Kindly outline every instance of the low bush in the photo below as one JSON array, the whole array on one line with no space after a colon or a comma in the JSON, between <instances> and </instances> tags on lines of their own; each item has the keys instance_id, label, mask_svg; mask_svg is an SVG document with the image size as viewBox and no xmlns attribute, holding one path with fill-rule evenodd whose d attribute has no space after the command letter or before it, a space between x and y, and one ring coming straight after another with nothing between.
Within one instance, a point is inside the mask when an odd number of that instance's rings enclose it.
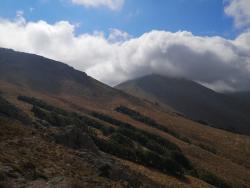
<instances>
[{"instance_id":1,"label":"low bush","mask_svg":"<svg viewBox=\"0 0 250 188\"><path fill-rule=\"evenodd\" d=\"M109 153L116 156L124 159L133 160L136 158L135 153L131 148L124 147L115 141L113 140L108 140L108 141L101 139L97 137L93 137L93 139L95 143L99 148L101 150L107 153Z\"/></svg>"},{"instance_id":2,"label":"low bush","mask_svg":"<svg viewBox=\"0 0 250 188\"><path fill-rule=\"evenodd\" d=\"M113 141L114 141L121 145L125 147L129 147L134 148L134 144L132 140L129 138L119 133L114 133L111 137L110 139Z\"/></svg>"},{"instance_id":3,"label":"low bush","mask_svg":"<svg viewBox=\"0 0 250 188\"><path fill-rule=\"evenodd\" d=\"M124 159L132 161L147 166L152 167L161 171L165 173L167 173L178 176L183 176L183 172L182 168L178 163L173 160L169 158L166 158L154 152L140 148L127 147L123 145L124 143L120 144L116 139L111 139L107 141L96 137L95 136L94 140L97 146L103 151Z\"/></svg>"},{"instance_id":4,"label":"low bush","mask_svg":"<svg viewBox=\"0 0 250 188\"><path fill-rule=\"evenodd\" d=\"M50 112L42 109L36 106L33 106L32 111L36 117L40 118L41 119L46 121L52 125L58 127L64 127L68 125L79 125L80 122L78 120L69 118L55 112Z\"/></svg>"},{"instance_id":5,"label":"low bush","mask_svg":"<svg viewBox=\"0 0 250 188\"><path fill-rule=\"evenodd\" d=\"M21 110L14 105L9 102L3 98L1 96L0 99L0 115L5 116L9 118L13 118L13 119L21 121L23 123L27 124L31 124L32 121L31 120L27 114L26 114Z\"/></svg>"},{"instance_id":6,"label":"low bush","mask_svg":"<svg viewBox=\"0 0 250 188\"><path fill-rule=\"evenodd\" d=\"M68 114L68 112L60 108L58 108L54 106L50 105L43 101L39 99L32 97L22 96L18 96L18 100L28 103L32 105L34 105L47 110L49 111L53 111L60 114L67 116Z\"/></svg>"},{"instance_id":7,"label":"low bush","mask_svg":"<svg viewBox=\"0 0 250 188\"><path fill-rule=\"evenodd\" d=\"M92 115L97 118L117 126L119 127L118 132L140 143L147 143L147 142L149 139L154 140L158 143L162 145L163 145L169 149L174 150L180 151L180 150L177 145L176 145L165 139L157 135L151 134L145 131L137 129L133 126L129 124L115 119L107 115L102 114L94 112L93 111Z\"/></svg>"},{"instance_id":8,"label":"low bush","mask_svg":"<svg viewBox=\"0 0 250 188\"><path fill-rule=\"evenodd\" d=\"M18 99L27 102L33 105L32 110L36 117L49 123L49 125L60 127L64 127L69 125L84 126L88 126L89 133L99 148L103 151L124 159L139 163L151 167L155 168L163 172L166 172L175 175L183 175L183 168L187 169L191 166L189 162L181 152L178 146L166 139L161 137L136 128L128 123L120 121L110 116L96 112L92 112L91 116L114 125L118 128L115 128L104 125L97 121L87 116L84 116L74 112L70 112L50 105L40 100L34 98L24 97L23 96ZM99 129L107 137L105 140L98 137L98 134L95 134L95 129Z\"/></svg>"},{"instance_id":9,"label":"low bush","mask_svg":"<svg viewBox=\"0 0 250 188\"><path fill-rule=\"evenodd\" d=\"M42 120L45 120L51 124L51 125L59 127L63 127L69 125L85 126L85 125L89 127L93 127L97 129L101 129L104 133L112 132L113 128L105 128L105 126L97 121L89 117L82 115L79 114L75 112L70 112L60 108L50 105L43 101L42 100L31 97L23 96L18 96L18 99L22 101L30 104L33 105L32 111L34 112L35 116Z\"/></svg>"},{"instance_id":10,"label":"low bush","mask_svg":"<svg viewBox=\"0 0 250 188\"><path fill-rule=\"evenodd\" d=\"M186 158L185 155L184 155L180 152L172 152L171 154L171 158L172 158L177 162L182 165L185 169L189 170L193 170L193 167L190 161L188 161L190 160Z\"/></svg>"},{"instance_id":11,"label":"low bush","mask_svg":"<svg viewBox=\"0 0 250 188\"><path fill-rule=\"evenodd\" d=\"M156 128L173 136L185 142L190 143L191 143L189 139L171 130L170 130L166 127L158 123L154 120L149 117L145 116L138 112L128 108L124 106L120 106L115 109L116 112L122 113L137 121L141 122L151 127Z\"/></svg>"},{"instance_id":12,"label":"low bush","mask_svg":"<svg viewBox=\"0 0 250 188\"><path fill-rule=\"evenodd\" d=\"M209 152L216 154L217 153L216 149L211 146L202 144L198 144L199 147Z\"/></svg>"},{"instance_id":13,"label":"low bush","mask_svg":"<svg viewBox=\"0 0 250 188\"><path fill-rule=\"evenodd\" d=\"M92 112L91 114L92 116L101 120L117 126L130 129L133 129L133 126L129 124L118 120L111 117L110 116L95 112Z\"/></svg>"},{"instance_id":14,"label":"low bush","mask_svg":"<svg viewBox=\"0 0 250 188\"><path fill-rule=\"evenodd\" d=\"M127 115L133 119L137 121L139 121L152 127L157 128L163 131L168 132L168 129L166 127L159 124L154 120L148 117L143 115L138 112L123 106L119 106L121 107L118 107L114 110L116 111L124 114Z\"/></svg>"},{"instance_id":15,"label":"low bush","mask_svg":"<svg viewBox=\"0 0 250 188\"><path fill-rule=\"evenodd\" d=\"M219 188L232 188L232 186L228 183L222 179L218 177L212 173L203 169L201 169L197 171L198 175L198 178L206 182Z\"/></svg>"},{"instance_id":16,"label":"low bush","mask_svg":"<svg viewBox=\"0 0 250 188\"><path fill-rule=\"evenodd\" d=\"M136 156L136 161L142 164L149 165L154 167L163 171L167 171L165 166L165 169L160 169L160 166L157 166L156 162L152 161L152 164L148 162L144 161L147 155L151 155L154 160L154 154L158 156L159 164L164 165L162 158L166 161L173 161L169 164L175 163L187 170L192 170L193 168L191 163L183 154L177 145L164 138L161 137L136 128L129 124L115 119L113 117L95 112L93 115L97 118L117 126L118 128L115 133L115 139L111 140L114 141L122 147L126 146L122 140L127 140L124 138L128 138L146 148L147 151L136 150L134 155L130 149L131 156ZM135 159L125 157L119 152L118 156L130 160L134 161ZM111 154L117 155L117 153L112 152ZM145 151L151 152L153 153L148 153ZM114 138L112 134L111 138ZM117 133L119 136L118 138Z\"/></svg>"},{"instance_id":17,"label":"low bush","mask_svg":"<svg viewBox=\"0 0 250 188\"><path fill-rule=\"evenodd\" d=\"M102 132L104 136L109 136L115 132L115 128L112 127L102 126L100 129Z\"/></svg>"}]
</instances>

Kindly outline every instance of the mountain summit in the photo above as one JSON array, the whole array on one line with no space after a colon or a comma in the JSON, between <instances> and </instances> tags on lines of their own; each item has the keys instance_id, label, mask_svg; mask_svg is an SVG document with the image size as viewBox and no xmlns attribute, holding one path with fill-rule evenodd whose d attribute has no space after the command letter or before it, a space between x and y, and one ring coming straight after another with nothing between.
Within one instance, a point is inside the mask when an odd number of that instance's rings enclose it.
<instances>
[{"instance_id":1,"label":"mountain summit","mask_svg":"<svg viewBox=\"0 0 250 188\"><path fill-rule=\"evenodd\" d=\"M233 97L218 93L195 82L186 79L178 78L172 78L154 74L146 76L117 85L116 88L124 91L135 96L145 98L152 101L156 101L160 104L170 106L178 112L192 119L203 123L204 124L208 124L214 127L244 134L250 135L250 105L247 104Z\"/></svg>"}]
</instances>

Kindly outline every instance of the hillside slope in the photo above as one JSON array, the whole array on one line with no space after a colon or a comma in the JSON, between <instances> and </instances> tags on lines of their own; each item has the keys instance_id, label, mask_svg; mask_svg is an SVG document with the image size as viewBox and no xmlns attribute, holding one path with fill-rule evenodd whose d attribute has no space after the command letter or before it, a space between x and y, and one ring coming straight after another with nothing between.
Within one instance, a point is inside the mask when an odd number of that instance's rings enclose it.
<instances>
[{"instance_id":1,"label":"hillside slope","mask_svg":"<svg viewBox=\"0 0 250 188\"><path fill-rule=\"evenodd\" d=\"M0 153L0 183L10 182L15 187L21 186L36 187L47 185L69 186L73 181L78 183L71 187L132 187L168 187L247 187L250 183L250 137L236 134L210 127L205 126L177 114L156 104L142 100L119 91L97 81L83 73L75 70L67 65L38 56L2 49L0 55L0 130L0 149L5 152Z\"/></svg>"},{"instance_id":2,"label":"hillside slope","mask_svg":"<svg viewBox=\"0 0 250 188\"><path fill-rule=\"evenodd\" d=\"M19 92L23 90L26 94L29 92L35 92L38 94L42 94L52 96L56 98L67 99L72 102L78 103L80 101L90 105L101 105L108 104L118 99L130 100L133 104L140 101L124 93L110 87L88 76L87 74L74 69L68 65L36 55L18 52L12 50L0 48L0 81L3 91L6 86L7 90L11 88Z\"/></svg>"},{"instance_id":3,"label":"hillside slope","mask_svg":"<svg viewBox=\"0 0 250 188\"><path fill-rule=\"evenodd\" d=\"M169 106L188 117L200 122L211 125L211 126L243 134L250 135L250 105L232 97L217 93L195 82L184 79L171 78L158 75L151 75L123 83L115 87L133 95L144 98L152 101L156 101L160 104Z\"/></svg>"}]
</instances>

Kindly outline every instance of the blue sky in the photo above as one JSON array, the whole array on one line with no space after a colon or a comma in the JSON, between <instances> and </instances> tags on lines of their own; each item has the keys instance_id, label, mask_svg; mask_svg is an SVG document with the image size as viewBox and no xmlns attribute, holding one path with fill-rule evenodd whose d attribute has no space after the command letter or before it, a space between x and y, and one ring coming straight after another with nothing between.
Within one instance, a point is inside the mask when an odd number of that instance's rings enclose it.
<instances>
[{"instance_id":1,"label":"blue sky","mask_svg":"<svg viewBox=\"0 0 250 188\"><path fill-rule=\"evenodd\" d=\"M223 0L126 0L123 5L123 7L118 10L111 10L106 7L96 7L98 8L80 6L72 3L70 0L14 0L1 0L0 13L0 17L7 18L15 18L16 14L16 11L20 10L24 12L24 17L30 21L44 20L51 24L61 20L66 20L75 24L80 23L79 27L76 31L78 34L87 32L100 31L108 33L110 28L116 28L127 32L131 35L136 37L152 30L165 30L173 32L184 30L191 31L194 35L209 36L219 35L228 38L234 38L241 31L233 26L233 20L224 14L224 5Z\"/></svg>"},{"instance_id":2,"label":"blue sky","mask_svg":"<svg viewBox=\"0 0 250 188\"><path fill-rule=\"evenodd\" d=\"M217 91L227 91L250 90L250 0L0 0L0 47L9 48L20 51L37 54L45 57L63 62L77 69L85 72L96 79L113 86L127 80L154 73L169 76L186 78L200 83Z\"/></svg>"}]
</instances>

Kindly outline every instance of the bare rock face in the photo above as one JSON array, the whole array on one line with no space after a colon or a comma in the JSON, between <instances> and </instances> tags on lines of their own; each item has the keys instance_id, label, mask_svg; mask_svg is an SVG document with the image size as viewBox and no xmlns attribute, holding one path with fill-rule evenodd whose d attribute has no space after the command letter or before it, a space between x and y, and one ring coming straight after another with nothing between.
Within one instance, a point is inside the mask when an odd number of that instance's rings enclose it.
<instances>
[{"instance_id":1,"label":"bare rock face","mask_svg":"<svg viewBox=\"0 0 250 188\"><path fill-rule=\"evenodd\" d=\"M98 149L97 147L90 136L88 134L86 131L76 126L68 126L64 128L59 130L56 134L55 132L53 136L54 138L56 143L66 146L73 149L82 150L86 150L90 151L94 153L98 153Z\"/></svg>"}]
</instances>

